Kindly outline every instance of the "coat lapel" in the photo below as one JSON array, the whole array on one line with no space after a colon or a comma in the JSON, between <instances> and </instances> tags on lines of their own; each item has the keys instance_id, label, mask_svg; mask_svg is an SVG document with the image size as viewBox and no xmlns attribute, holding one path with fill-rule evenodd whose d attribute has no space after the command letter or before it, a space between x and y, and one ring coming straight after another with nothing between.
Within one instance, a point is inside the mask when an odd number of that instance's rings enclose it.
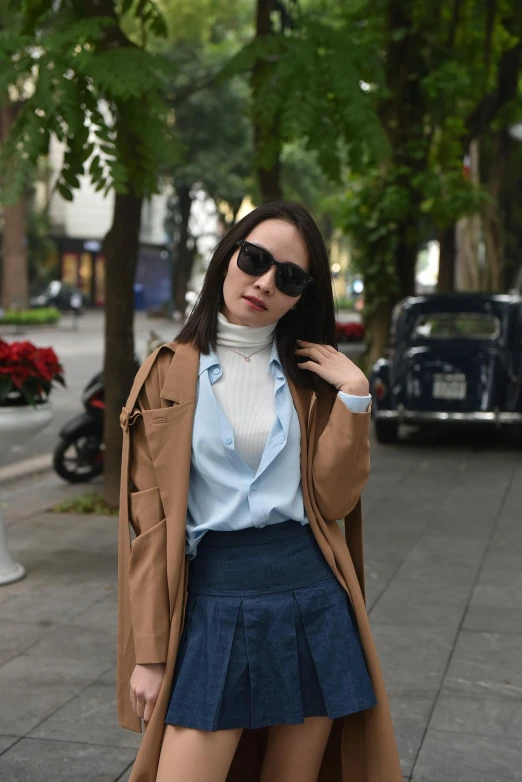
<instances>
[{"instance_id":1,"label":"coat lapel","mask_svg":"<svg viewBox=\"0 0 522 782\"><path fill-rule=\"evenodd\" d=\"M169 400L176 404L180 404L196 396L196 386L198 377L199 365L200 351L191 344L185 343L174 343L171 344L175 347L175 353L168 370L160 393L161 398Z\"/></svg>"}]
</instances>

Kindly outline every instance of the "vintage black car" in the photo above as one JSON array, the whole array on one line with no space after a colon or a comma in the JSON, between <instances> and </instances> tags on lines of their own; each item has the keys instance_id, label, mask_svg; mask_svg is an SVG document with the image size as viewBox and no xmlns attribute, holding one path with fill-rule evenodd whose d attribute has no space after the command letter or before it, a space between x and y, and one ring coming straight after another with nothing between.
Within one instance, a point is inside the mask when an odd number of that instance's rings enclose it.
<instances>
[{"instance_id":1,"label":"vintage black car","mask_svg":"<svg viewBox=\"0 0 522 782\"><path fill-rule=\"evenodd\" d=\"M457 293L453 294L433 294L406 298L393 311L388 356L377 361L371 370L370 387L373 398L372 411L376 436L380 442L389 443L397 440L400 422L417 426L440 425L449 423L486 424L509 427L518 442L522 439L522 297L515 295L497 295L482 293Z\"/></svg>"}]
</instances>

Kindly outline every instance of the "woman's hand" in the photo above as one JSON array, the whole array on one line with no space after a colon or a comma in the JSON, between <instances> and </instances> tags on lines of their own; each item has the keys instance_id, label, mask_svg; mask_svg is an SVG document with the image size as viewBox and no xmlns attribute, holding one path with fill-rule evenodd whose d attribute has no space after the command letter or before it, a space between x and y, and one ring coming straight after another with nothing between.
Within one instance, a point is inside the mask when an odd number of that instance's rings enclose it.
<instances>
[{"instance_id":1,"label":"woman's hand","mask_svg":"<svg viewBox=\"0 0 522 782\"><path fill-rule=\"evenodd\" d=\"M369 382L363 372L346 356L331 346L308 342L303 340L298 340L298 347L295 351L297 356L308 356L311 360L300 363L299 367L314 372L327 382L333 385L338 390L348 394L360 396L365 396L369 394Z\"/></svg>"},{"instance_id":2,"label":"woman's hand","mask_svg":"<svg viewBox=\"0 0 522 782\"><path fill-rule=\"evenodd\" d=\"M141 718L148 722L151 717L160 691L165 669L165 663L153 663L149 664L137 664L134 669L130 682L130 698L133 711Z\"/></svg>"}]
</instances>

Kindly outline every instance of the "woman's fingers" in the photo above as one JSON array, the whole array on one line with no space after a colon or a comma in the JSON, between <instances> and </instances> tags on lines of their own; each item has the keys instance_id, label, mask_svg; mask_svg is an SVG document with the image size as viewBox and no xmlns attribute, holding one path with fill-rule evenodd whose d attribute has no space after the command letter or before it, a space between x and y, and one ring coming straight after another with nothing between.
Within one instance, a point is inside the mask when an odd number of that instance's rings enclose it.
<instances>
[{"instance_id":1,"label":"woman's fingers","mask_svg":"<svg viewBox=\"0 0 522 782\"><path fill-rule=\"evenodd\" d=\"M295 353L299 357L306 357L311 360L298 363L300 369L313 371L337 389L357 395L368 395L368 381L364 374L348 357L331 346L303 341L299 341Z\"/></svg>"},{"instance_id":2,"label":"woman's fingers","mask_svg":"<svg viewBox=\"0 0 522 782\"><path fill-rule=\"evenodd\" d=\"M165 669L165 663L141 665L137 664L132 675L130 685L130 695L131 705L133 710L139 718L143 718L147 722L150 720L160 691Z\"/></svg>"},{"instance_id":3,"label":"woman's fingers","mask_svg":"<svg viewBox=\"0 0 522 782\"><path fill-rule=\"evenodd\" d=\"M144 707L144 711L143 716L145 722L150 721L154 708L156 704L156 699L151 699L146 702Z\"/></svg>"},{"instance_id":4,"label":"woman's fingers","mask_svg":"<svg viewBox=\"0 0 522 782\"><path fill-rule=\"evenodd\" d=\"M327 357L327 353L320 350L318 346L310 346L312 347L300 348L295 351L297 355L309 357L319 362Z\"/></svg>"},{"instance_id":5,"label":"woman's fingers","mask_svg":"<svg viewBox=\"0 0 522 782\"><path fill-rule=\"evenodd\" d=\"M146 704L145 698L143 696L137 695L136 701L137 703L137 716L141 718L145 717L144 716Z\"/></svg>"}]
</instances>

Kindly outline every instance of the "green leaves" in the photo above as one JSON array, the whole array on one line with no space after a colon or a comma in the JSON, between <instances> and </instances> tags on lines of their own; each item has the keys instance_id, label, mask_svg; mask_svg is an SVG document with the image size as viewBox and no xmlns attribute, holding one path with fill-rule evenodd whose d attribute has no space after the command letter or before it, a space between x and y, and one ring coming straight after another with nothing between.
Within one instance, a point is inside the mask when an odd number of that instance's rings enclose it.
<instances>
[{"instance_id":1,"label":"green leaves","mask_svg":"<svg viewBox=\"0 0 522 782\"><path fill-rule=\"evenodd\" d=\"M222 72L221 77L228 78L231 74L249 71L253 72L255 81L255 98L252 112L265 140L257 162L268 169L273 165L282 143L291 143L305 138L307 147L317 153L318 159L327 176L338 180L343 165L347 164L358 171L370 161L382 160L388 152L387 141L376 114L374 95L361 89L360 83L363 74L374 79L380 78L379 60L354 41L347 45L349 30L302 13L299 19L299 26L289 34L259 37L247 45L233 58Z\"/></svg>"},{"instance_id":2,"label":"green leaves","mask_svg":"<svg viewBox=\"0 0 522 782\"><path fill-rule=\"evenodd\" d=\"M50 0L25 0L22 12L22 32L12 30L0 32L0 57L8 66L0 71L0 95L13 85L33 85L23 96L24 102L18 118L0 156L0 175L3 185L1 196L3 203L14 203L35 175L39 158L47 153L52 133L65 145L63 168L55 187L65 199L71 200L86 169L96 189L125 191L130 184L136 191L149 195L157 190L156 177L163 157L174 159L178 152L166 120L166 109L162 94L165 59L131 44L114 46L110 41L126 42L112 17L84 18L75 0L63 0L57 8ZM159 7L153 0L140 0L139 4L125 3L121 12L130 14L140 12L143 25L153 27L158 35L161 27ZM135 141L132 148L123 139L130 131ZM126 133L117 133L118 121Z\"/></svg>"}]
</instances>

